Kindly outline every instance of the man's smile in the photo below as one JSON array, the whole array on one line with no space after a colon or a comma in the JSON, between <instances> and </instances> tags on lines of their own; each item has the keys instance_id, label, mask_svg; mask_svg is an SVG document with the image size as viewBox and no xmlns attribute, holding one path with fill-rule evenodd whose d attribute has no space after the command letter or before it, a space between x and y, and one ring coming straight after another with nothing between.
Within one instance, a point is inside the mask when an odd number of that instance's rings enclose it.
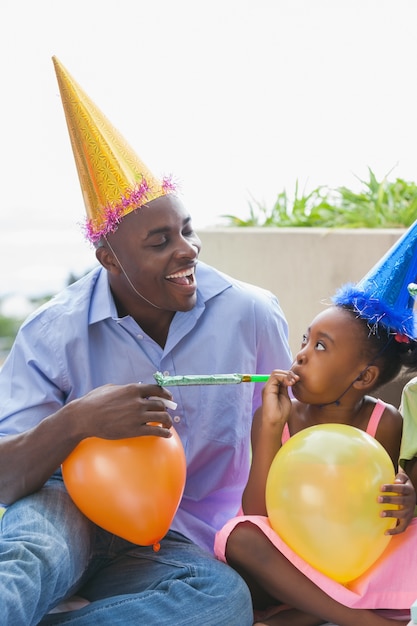
<instances>
[{"instance_id":1,"label":"man's smile","mask_svg":"<svg viewBox=\"0 0 417 626\"><path fill-rule=\"evenodd\" d=\"M195 270L195 266L166 276L166 280L170 280L169 281L179 285L193 285L195 281L195 276L194 278Z\"/></svg>"}]
</instances>

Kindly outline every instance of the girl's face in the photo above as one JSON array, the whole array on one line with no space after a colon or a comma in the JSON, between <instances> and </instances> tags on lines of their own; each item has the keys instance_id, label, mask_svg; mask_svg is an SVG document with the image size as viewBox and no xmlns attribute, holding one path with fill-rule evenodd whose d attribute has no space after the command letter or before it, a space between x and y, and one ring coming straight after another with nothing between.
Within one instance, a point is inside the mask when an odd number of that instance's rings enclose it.
<instances>
[{"instance_id":1,"label":"girl's face","mask_svg":"<svg viewBox=\"0 0 417 626\"><path fill-rule=\"evenodd\" d=\"M363 343L366 339L361 322L355 318L350 312L338 307L332 306L315 317L306 333L303 337L301 349L298 353L291 370L299 376L299 380L292 388L294 397L304 403L313 404L325 404L335 402L352 384L367 366L363 349Z\"/></svg>"}]
</instances>

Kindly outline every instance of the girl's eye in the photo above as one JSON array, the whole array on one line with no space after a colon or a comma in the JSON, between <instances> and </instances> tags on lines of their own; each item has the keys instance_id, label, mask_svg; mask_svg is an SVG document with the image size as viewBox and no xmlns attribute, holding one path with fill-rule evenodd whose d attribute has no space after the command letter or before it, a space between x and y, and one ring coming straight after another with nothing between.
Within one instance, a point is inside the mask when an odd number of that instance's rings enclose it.
<instances>
[{"instance_id":1,"label":"girl's eye","mask_svg":"<svg viewBox=\"0 0 417 626\"><path fill-rule=\"evenodd\" d=\"M321 350L321 351L326 349L324 344L320 341L318 341L315 346L317 350Z\"/></svg>"},{"instance_id":2,"label":"girl's eye","mask_svg":"<svg viewBox=\"0 0 417 626\"><path fill-rule=\"evenodd\" d=\"M307 344L308 339L307 334L303 334L301 344L303 346Z\"/></svg>"}]
</instances>

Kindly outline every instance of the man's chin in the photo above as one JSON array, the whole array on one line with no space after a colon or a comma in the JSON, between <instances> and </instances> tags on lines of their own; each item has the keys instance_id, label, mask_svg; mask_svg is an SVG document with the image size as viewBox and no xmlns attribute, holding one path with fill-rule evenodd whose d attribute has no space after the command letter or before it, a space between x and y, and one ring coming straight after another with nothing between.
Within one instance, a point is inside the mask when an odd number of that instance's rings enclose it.
<instances>
[{"instance_id":1,"label":"man's chin","mask_svg":"<svg viewBox=\"0 0 417 626\"><path fill-rule=\"evenodd\" d=\"M189 298L186 302L184 302L182 306L177 309L178 311L185 312L192 310L195 306L197 302L197 295L195 294Z\"/></svg>"}]
</instances>

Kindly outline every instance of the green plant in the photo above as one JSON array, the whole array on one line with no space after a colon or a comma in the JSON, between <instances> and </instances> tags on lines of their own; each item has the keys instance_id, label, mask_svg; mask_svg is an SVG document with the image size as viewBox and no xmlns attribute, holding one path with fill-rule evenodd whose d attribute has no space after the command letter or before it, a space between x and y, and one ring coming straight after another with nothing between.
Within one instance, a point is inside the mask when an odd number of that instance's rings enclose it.
<instances>
[{"instance_id":1,"label":"green plant","mask_svg":"<svg viewBox=\"0 0 417 626\"><path fill-rule=\"evenodd\" d=\"M22 320L20 319L4 316L0 314L0 369L3 363L7 356L11 348L16 335L21 324ZM0 509L0 519L1 517L1 507Z\"/></svg>"},{"instance_id":2,"label":"green plant","mask_svg":"<svg viewBox=\"0 0 417 626\"><path fill-rule=\"evenodd\" d=\"M369 168L369 181L358 179L362 186L358 192L343 186L333 189L326 186L319 186L309 193L300 195L298 181L296 183L294 196L291 200L286 191L279 193L273 207L269 209L257 201L249 202L250 214L248 218L244 219L231 215L221 216L229 220L229 226L247 227L251 226L274 227L314 227L337 228L396 228L409 227L417 218L417 184L398 178L392 182L385 177L379 182L373 171Z\"/></svg>"},{"instance_id":3,"label":"green plant","mask_svg":"<svg viewBox=\"0 0 417 626\"><path fill-rule=\"evenodd\" d=\"M9 350L14 340L16 334L19 328L22 321L21 319L0 315L0 350Z\"/></svg>"}]
</instances>

